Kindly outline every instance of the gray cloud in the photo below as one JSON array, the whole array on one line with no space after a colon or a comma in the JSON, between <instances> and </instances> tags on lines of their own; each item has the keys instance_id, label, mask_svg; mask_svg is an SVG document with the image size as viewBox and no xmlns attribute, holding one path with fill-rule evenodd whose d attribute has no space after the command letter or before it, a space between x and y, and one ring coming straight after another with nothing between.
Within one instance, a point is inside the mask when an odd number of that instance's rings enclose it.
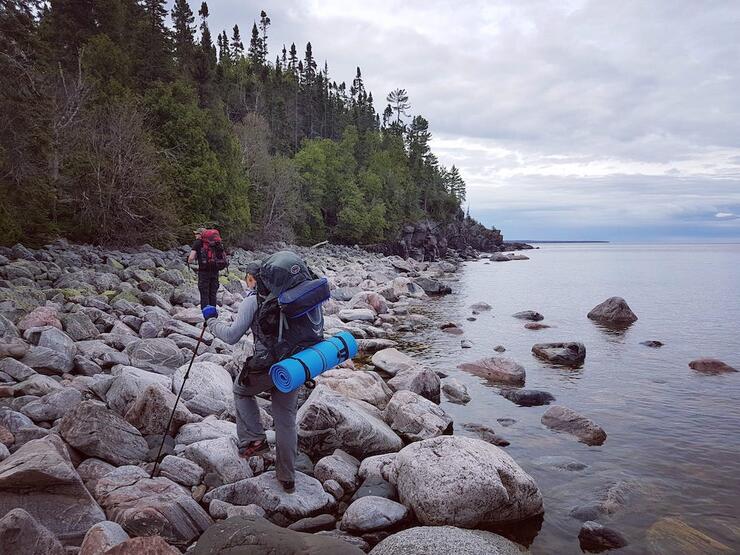
<instances>
[{"instance_id":1,"label":"gray cloud","mask_svg":"<svg viewBox=\"0 0 740 555\"><path fill-rule=\"evenodd\" d=\"M249 0L217 0L210 2L211 26L216 32L239 23L245 43L261 8L266 8L271 18L270 45L273 58L285 43L295 42L301 53L309 39L318 60L328 59L332 78L350 81L358 64L380 111L386 93L397 86L409 90L414 112L429 118L437 152L444 164L458 164L468 182L471 213L489 222L507 210L537 210L540 231L555 237L562 226L581 225L585 237L597 224L618 219L627 227L644 228L647 239L655 228L685 227L707 237L720 228L717 237L740 236L735 217L715 217L715 213L740 213L740 34L740 3L733 0L652 0L573 0L558 2L543 0L445 2L383 0L367 2L285 0L268 6Z\"/></svg>"}]
</instances>

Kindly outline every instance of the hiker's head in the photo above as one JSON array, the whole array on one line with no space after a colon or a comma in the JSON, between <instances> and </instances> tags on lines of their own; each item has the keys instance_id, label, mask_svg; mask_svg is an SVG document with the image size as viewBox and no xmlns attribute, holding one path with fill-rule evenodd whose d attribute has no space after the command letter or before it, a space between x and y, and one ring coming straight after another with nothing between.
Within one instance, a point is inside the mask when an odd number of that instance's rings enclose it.
<instances>
[{"instance_id":1,"label":"hiker's head","mask_svg":"<svg viewBox=\"0 0 740 555\"><path fill-rule=\"evenodd\" d=\"M255 289L257 283L257 279L261 265L261 261L255 261L248 264L245 271L245 279L248 289Z\"/></svg>"},{"instance_id":2,"label":"hiker's head","mask_svg":"<svg viewBox=\"0 0 740 555\"><path fill-rule=\"evenodd\" d=\"M202 234L205 230L206 229L201 227L194 230L193 232L196 238L196 239L200 239Z\"/></svg>"}]
</instances>

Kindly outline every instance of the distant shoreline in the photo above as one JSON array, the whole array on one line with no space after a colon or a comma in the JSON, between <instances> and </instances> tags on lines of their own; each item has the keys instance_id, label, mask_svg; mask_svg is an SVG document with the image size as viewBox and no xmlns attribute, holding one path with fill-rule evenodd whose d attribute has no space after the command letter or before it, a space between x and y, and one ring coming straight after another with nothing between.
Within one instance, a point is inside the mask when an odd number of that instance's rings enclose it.
<instances>
[{"instance_id":1,"label":"distant shoreline","mask_svg":"<svg viewBox=\"0 0 740 555\"><path fill-rule=\"evenodd\" d=\"M541 244L545 243L552 244L558 243L565 244L607 244L611 241L599 240L512 240L507 242L516 243L526 243L528 244L537 243Z\"/></svg>"}]
</instances>

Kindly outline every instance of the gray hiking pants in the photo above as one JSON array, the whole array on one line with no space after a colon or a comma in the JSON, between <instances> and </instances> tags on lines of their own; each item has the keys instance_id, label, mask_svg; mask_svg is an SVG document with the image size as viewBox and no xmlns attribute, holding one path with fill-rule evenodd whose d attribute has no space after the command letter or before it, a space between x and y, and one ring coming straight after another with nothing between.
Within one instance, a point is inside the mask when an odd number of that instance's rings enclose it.
<instances>
[{"instance_id":1,"label":"gray hiking pants","mask_svg":"<svg viewBox=\"0 0 740 555\"><path fill-rule=\"evenodd\" d=\"M291 481L295 479L295 462L297 454L297 442L296 419L298 390L288 393L283 393L276 389L272 389L271 393L272 403L272 410L276 439L276 476L278 480ZM235 386L234 393L238 442L240 448L247 446L251 442L265 438L264 428L261 422L258 403L253 395L247 395L239 392L240 386Z\"/></svg>"}]
</instances>

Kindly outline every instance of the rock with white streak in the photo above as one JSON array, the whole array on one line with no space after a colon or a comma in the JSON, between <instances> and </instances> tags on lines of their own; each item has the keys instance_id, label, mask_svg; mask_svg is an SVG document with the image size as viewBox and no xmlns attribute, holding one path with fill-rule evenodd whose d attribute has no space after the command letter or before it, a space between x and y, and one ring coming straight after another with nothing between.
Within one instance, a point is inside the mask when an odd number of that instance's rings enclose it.
<instances>
[{"instance_id":1,"label":"rock with white streak","mask_svg":"<svg viewBox=\"0 0 740 555\"><path fill-rule=\"evenodd\" d=\"M124 416L140 394L145 390L148 385L155 384L160 384L170 389L172 378L129 366L117 366L112 371L113 380L105 393L106 402L110 408L116 411L119 415Z\"/></svg>"},{"instance_id":2,"label":"rock with white streak","mask_svg":"<svg viewBox=\"0 0 740 555\"><path fill-rule=\"evenodd\" d=\"M185 458L168 455L166 455L159 466L159 475L170 479L184 486L195 486L201 483L205 474L204 469L194 462Z\"/></svg>"},{"instance_id":3,"label":"rock with white streak","mask_svg":"<svg viewBox=\"0 0 740 555\"><path fill-rule=\"evenodd\" d=\"M165 338L153 338L151 339L144 339L130 343L126 348L125 353L131 358L131 365L135 367L152 371L162 374L170 375L177 368L185 362L184 357L178 346L172 340Z\"/></svg>"}]
</instances>

